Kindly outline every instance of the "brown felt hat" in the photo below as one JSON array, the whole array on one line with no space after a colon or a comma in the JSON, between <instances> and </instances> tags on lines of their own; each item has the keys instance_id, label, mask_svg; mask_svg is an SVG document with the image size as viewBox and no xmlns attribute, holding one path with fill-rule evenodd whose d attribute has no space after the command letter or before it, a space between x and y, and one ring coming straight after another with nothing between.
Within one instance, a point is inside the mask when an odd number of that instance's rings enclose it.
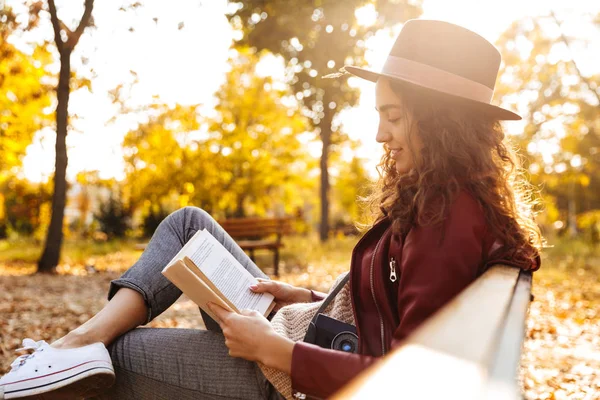
<instances>
[{"instance_id":1,"label":"brown felt hat","mask_svg":"<svg viewBox=\"0 0 600 400\"><path fill-rule=\"evenodd\" d=\"M451 96L464 104L493 118L500 120L521 120L520 116L508 110L491 104L496 80L501 62L501 56L498 50L487 40L475 33L457 25L442 21L416 19L407 21L403 27L381 71L377 72L353 66L345 66L346 71L358 77L374 82L383 77L418 87L427 91Z\"/></svg>"}]
</instances>

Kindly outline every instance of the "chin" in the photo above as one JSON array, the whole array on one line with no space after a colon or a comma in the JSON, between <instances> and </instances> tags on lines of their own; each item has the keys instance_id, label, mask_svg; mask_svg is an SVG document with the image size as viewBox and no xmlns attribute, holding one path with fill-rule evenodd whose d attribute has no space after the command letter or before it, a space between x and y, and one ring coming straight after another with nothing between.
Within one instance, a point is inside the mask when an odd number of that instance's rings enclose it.
<instances>
[{"instance_id":1,"label":"chin","mask_svg":"<svg viewBox=\"0 0 600 400\"><path fill-rule=\"evenodd\" d=\"M400 175L405 175L409 173L411 169L404 166L396 166L396 170L399 176Z\"/></svg>"}]
</instances>

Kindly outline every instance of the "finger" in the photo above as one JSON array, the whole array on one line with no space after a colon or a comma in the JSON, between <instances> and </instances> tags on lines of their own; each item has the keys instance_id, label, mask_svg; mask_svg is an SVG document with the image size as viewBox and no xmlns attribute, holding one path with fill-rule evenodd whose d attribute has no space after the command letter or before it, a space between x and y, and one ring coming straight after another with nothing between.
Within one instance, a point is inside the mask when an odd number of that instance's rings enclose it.
<instances>
[{"instance_id":1,"label":"finger","mask_svg":"<svg viewBox=\"0 0 600 400\"><path fill-rule=\"evenodd\" d=\"M208 306L209 308L216 317L217 318L217 322L221 325L226 319L230 313L231 312L218 305L214 303L210 302L209 301Z\"/></svg>"},{"instance_id":2,"label":"finger","mask_svg":"<svg viewBox=\"0 0 600 400\"><path fill-rule=\"evenodd\" d=\"M223 335L226 339L226 343L227 345L227 341L230 336L231 332L229 328L227 327L223 327L222 330Z\"/></svg>"},{"instance_id":3,"label":"finger","mask_svg":"<svg viewBox=\"0 0 600 400\"><path fill-rule=\"evenodd\" d=\"M241 310L240 313L241 315L251 317L260 315L257 311L248 309L243 309L245 310Z\"/></svg>"}]
</instances>

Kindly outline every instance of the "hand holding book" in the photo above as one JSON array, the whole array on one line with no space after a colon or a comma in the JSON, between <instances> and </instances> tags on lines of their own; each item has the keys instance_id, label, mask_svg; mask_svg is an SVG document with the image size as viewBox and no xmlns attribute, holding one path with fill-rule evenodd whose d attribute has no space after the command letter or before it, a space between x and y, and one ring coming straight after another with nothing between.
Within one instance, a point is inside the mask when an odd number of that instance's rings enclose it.
<instances>
[{"instance_id":1,"label":"hand holding book","mask_svg":"<svg viewBox=\"0 0 600 400\"><path fill-rule=\"evenodd\" d=\"M282 307L291 304L305 302L312 302L312 296L310 290L293 286L287 283L264 279L258 278L257 277L258 283L250 286L250 289L255 293L269 293L273 295L276 301L275 310L279 310Z\"/></svg>"},{"instance_id":2,"label":"hand holding book","mask_svg":"<svg viewBox=\"0 0 600 400\"><path fill-rule=\"evenodd\" d=\"M243 309L255 310L266 317L275 306L274 296L268 293L253 293L248 287L259 282L233 257L229 251L206 230L197 232L185 245L163 270L162 274L214 319L214 315L207 305L208 302L213 302L228 310L238 313Z\"/></svg>"},{"instance_id":3,"label":"hand holding book","mask_svg":"<svg viewBox=\"0 0 600 400\"><path fill-rule=\"evenodd\" d=\"M267 319L255 311L245 310L238 314L229 311L214 303L209 302L208 306L222 330L225 337L225 343L229 350L229 356L243 358L250 361L256 361L264 365L290 374L294 342L287 338L277 333Z\"/></svg>"}]
</instances>

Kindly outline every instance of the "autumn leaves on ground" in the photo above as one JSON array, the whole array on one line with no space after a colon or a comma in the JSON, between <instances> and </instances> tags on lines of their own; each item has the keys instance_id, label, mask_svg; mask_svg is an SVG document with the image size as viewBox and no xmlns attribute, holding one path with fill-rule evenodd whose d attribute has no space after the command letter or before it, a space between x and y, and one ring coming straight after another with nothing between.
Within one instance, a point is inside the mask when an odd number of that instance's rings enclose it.
<instances>
[{"instance_id":1,"label":"autumn leaves on ground","mask_svg":"<svg viewBox=\"0 0 600 400\"><path fill-rule=\"evenodd\" d=\"M580 243L558 246L545 252L543 268L534 276L533 292L535 299L530 307L527 334L522 361L521 380L526 399L600 399L600 248L595 251ZM76 252L75 246L69 246L60 268L61 276L27 275L33 271L33 264L25 262L17 263L0 258L0 356L0 373L7 371L21 340L26 337L53 341L87 319L104 305L109 282L134 262L139 255L130 243L123 243L120 251L112 251L116 246L92 247L89 251L110 252L87 257ZM281 280L297 285L326 290L337 275L348 268L350 254L356 238L340 238L321 246L315 238L293 237L287 239L283 256ZM150 325L157 327L203 328L197 308L191 301L183 298ZM270 255L258 255L258 263L270 272Z\"/></svg>"}]
</instances>

